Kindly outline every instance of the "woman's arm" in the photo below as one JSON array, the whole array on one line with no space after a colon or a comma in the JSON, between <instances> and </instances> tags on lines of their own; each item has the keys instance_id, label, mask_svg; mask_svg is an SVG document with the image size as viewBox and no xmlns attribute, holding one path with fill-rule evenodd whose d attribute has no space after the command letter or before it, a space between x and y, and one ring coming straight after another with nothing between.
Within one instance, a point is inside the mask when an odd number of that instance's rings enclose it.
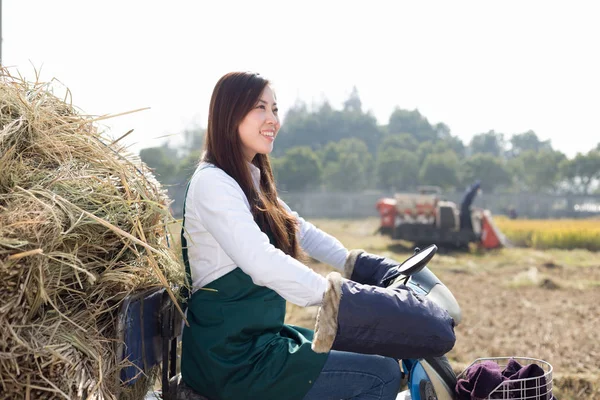
<instances>
[{"instance_id":1,"label":"woman's arm","mask_svg":"<svg viewBox=\"0 0 600 400\"><path fill-rule=\"evenodd\" d=\"M275 247L270 243L267 235L262 232L252 216L247 199L237 182L220 169L208 168L197 173L190 186L188 199L204 226L238 267L251 277L255 284L271 288L287 300L300 306L320 305L327 284L326 279L306 266Z\"/></svg>"},{"instance_id":2,"label":"woman's arm","mask_svg":"<svg viewBox=\"0 0 600 400\"><path fill-rule=\"evenodd\" d=\"M301 217L288 206L283 200L279 199L280 203L293 215L295 216L299 224L300 238L300 244L303 250L311 257L319 261L330 265L338 269L343 271L346 260L348 256L348 251L339 240L323 231Z\"/></svg>"}]
</instances>

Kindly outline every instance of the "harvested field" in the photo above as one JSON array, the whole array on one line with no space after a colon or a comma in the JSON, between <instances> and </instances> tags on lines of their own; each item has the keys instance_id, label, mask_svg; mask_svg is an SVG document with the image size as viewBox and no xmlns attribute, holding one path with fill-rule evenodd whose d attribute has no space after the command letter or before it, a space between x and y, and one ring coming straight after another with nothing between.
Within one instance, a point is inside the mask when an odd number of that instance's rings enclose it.
<instances>
[{"instance_id":1,"label":"harvested field","mask_svg":"<svg viewBox=\"0 0 600 400\"><path fill-rule=\"evenodd\" d=\"M457 373L478 357L519 356L538 358L548 361L554 366L555 394L559 399L600 399L600 264L600 254L584 250L542 250L522 248L514 248L485 252L438 254L428 266L448 286L460 303L463 313L463 322L456 328L457 344L448 356ZM406 244L373 234L378 225L378 219L360 220L312 220L314 224L341 240L347 248L361 248L402 261L412 253ZM287 322L313 328L317 308L302 308L289 304ZM332 268L313 261L310 266L325 275Z\"/></svg>"}]
</instances>

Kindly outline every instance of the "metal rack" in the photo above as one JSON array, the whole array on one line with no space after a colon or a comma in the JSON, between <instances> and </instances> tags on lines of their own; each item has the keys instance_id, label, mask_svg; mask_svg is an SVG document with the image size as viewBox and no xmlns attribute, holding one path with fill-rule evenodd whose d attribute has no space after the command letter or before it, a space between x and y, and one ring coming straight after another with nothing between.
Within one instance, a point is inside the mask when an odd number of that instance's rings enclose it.
<instances>
[{"instance_id":1,"label":"metal rack","mask_svg":"<svg viewBox=\"0 0 600 400\"><path fill-rule=\"evenodd\" d=\"M523 357L494 357L492 358L480 358L476 360L459 375L456 379L464 379L464 374L473 366L486 361L491 361L497 363L501 369L505 368L511 359L516 361L524 367L528 365L535 364L542 368L545 373L541 376L519 379L508 379L504 381L491 391L487 399L535 400L549 400L553 399L552 389L553 385L552 376L553 368L548 362L538 359Z\"/></svg>"}]
</instances>

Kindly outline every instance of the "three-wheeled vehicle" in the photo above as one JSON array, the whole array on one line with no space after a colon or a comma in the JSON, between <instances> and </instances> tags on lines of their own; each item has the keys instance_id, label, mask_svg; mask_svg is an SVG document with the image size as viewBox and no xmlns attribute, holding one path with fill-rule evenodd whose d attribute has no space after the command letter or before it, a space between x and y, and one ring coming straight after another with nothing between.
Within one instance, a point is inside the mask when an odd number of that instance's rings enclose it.
<instances>
[{"instance_id":1,"label":"three-wheeled vehicle","mask_svg":"<svg viewBox=\"0 0 600 400\"><path fill-rule=\"evenodd\" d=\"M177 371L178 360L177 349L183 326L183 318L164 289L155 289L128 297L121 307L118 318L119 332L117 354L131 363L129 367L122 369L120 379L127 384L133 384L140 376L158 365L162 365L161 389L157 391L150 389L145 399L186 400L210 400L195 392L183 383ZM424 359L403 359L401 363L406 379L406 389L398 394L397 400L454 400L457 377L447 358L443 356ZM434 244L422 250L415 249L415 254L402 263L401 268L402 274L391 283L390 287L405 285L421 296L429 299L448 311L457 325L462 321L462 314L458 303L452 293L435 275L427 266L438 249ZM535 363L544 369L544 375L536 378L521 379L517 382L506 381L494 389L488 398L534 399L547 400L552 399L552 366L541 360L518 358L523 363ZM477 359L472 365L485 361L492 360L500 365L510 358L501 358L491 359ZM532 390L540 395L536 397L529 396Z\"/></svg>"}]
</instances>

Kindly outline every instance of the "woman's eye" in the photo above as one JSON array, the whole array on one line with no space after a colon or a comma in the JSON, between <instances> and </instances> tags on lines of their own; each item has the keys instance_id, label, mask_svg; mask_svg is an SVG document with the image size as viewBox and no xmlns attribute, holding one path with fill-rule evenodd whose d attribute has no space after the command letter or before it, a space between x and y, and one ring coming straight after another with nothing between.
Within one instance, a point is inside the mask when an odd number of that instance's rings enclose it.
<instances>
[{"instance_id":1,"label":"woman's eye","mask_svg":"<svg viewBox=\"0 0 600 400\"><path fill-rule=\"evenodd\" d=\"M273 113L277 114L278 112L278 108L274 108L273 111Z\"/></svg>"},{"instance_id":2,"label":"woman's eye","mask_svg":"<svg viewBox=\"0 0 600 400\"><path fill-rule=\"evenodd\" d=\"M257 106L257 108L264 109L266 109L264 105L261 104Z\"/></svg>"}]
</instances>

